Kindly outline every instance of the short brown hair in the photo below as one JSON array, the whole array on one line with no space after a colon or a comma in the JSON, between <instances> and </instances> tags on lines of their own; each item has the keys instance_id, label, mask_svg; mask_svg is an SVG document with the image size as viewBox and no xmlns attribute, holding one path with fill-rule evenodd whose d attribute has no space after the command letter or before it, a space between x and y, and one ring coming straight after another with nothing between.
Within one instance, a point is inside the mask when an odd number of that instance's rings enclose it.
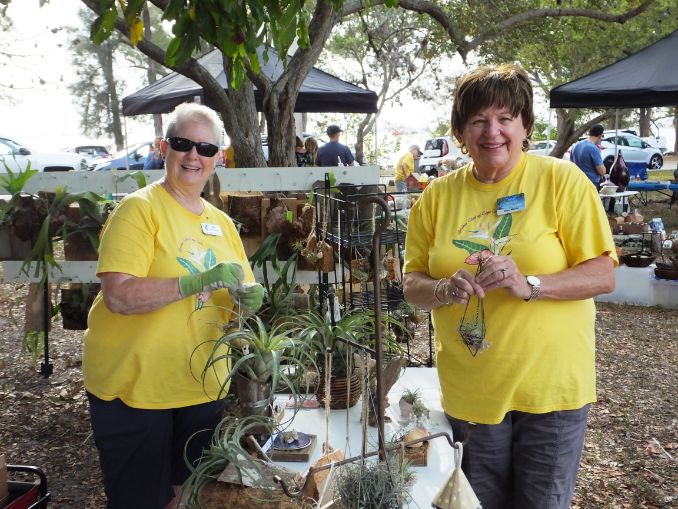
<instances>
[{"instance_id":1,"label":"short brown hair","mask_svg":"<svg viewBox=\"0 0 678 509\"><path fill-rule=\"evenodd\" d=\"M463 143L462 133L470 117L485 108L492 106L508 108L513 116L520 114L529 139L534 126L533 95L532 85L525 70L519 64L503 64L499 65L483 65L464 75L457 80L454 96L451 120L452 132L459 142Z\"/></svg>"}]
</instances>

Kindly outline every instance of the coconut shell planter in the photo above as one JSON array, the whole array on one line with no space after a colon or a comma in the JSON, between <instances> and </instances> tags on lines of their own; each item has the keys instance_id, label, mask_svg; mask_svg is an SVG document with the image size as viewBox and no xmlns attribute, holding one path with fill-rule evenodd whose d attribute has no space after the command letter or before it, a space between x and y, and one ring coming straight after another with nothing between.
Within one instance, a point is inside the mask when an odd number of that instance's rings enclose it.
<instances>
[{"instance_id":1,"label":"coconut shell planter","mask_svg":"<svg viewBox=\"0 0 678 509\"><path fill-rule=\"evenodd\" d=\"M671 257L668 262L666 261L659 261L656 263L656 267L654 271L656 277L661 279L674 280L678 280L678 257Z\"/></svg>"},{"instance_id":2,"label":"coconut shell planter","mask_svg":"<svg viewBox=\"0 0 678 509\"><path fill-rule=\"evenodd\" d=\"M634 267L638 268L647 267L653 263L656 257L656 256L651 253L647 251L641 251L631 254L623 255L620 257L620 261L625 264L629 267Z\"/></svg>"}]
</instances>

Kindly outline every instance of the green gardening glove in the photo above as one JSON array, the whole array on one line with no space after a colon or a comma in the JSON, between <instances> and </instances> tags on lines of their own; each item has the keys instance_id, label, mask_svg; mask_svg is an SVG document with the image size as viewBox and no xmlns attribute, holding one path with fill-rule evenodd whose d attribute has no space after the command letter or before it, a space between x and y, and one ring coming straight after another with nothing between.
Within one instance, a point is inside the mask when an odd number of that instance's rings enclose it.
<instances>
[{"instance_id":1,"label":"green gardening glove","mask_svg":"<svg viewBox=\"0 0 678 509\"><path fill-rule=\"evenodd\" d=\"M228 288L232 293L239 287L244 277L244 273L242 268L238 263L230 262L223 262L206 271L196 274L187 275L179 277L179 284L180 294L184 297L202 292L208 292L223 288Z\"/></svg>"},{"instance_id":2,"label":"green gardening glove","mask_svg":"<svg viewBox=\"0 0 678 509\"><path fill-rule=\"evenodd\" d=\"M236 289L232 294L235 302L243 311L256 312L261 306L263 302L264 292L263 286L258 283L245 283L245 284Z\"/></svg>"}]
</instances>

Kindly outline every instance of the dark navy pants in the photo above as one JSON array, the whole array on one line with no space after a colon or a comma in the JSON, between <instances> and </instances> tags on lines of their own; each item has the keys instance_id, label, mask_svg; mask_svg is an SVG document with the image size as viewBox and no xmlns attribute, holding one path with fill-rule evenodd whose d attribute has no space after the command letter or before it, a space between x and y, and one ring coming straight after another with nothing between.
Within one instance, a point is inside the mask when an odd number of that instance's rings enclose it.
<instances>
[{"instance_id":1,"label":"dark navy pants","mask_svg":"<svg viewBox=\"0 0 678 509\"><path fill-rule=\"evenodd\" d=\"M174 496L172 485L181 485L191 474L186 460L195 465L201 456L203 450L209 446L213 431L220 419L223 406L221 402L212 402L178 409L150 410L129 407L119 400L104 401L88 393L92 426L96 445L98 449L109 509L163 509Z\"/></svg>"},{"instance_id":2,"label":"dark navy pants","mask_svg":"<svg viewBox=\"0 0 678 509\"><path fill-rule=\"evenodd\" d=\"M589 404L580 409L539 414L512 411L507 414L501 423L494 425L477 425L463 451L462 468L484 509L568 509L573 495L583 448ZM452 427L455 440L463 440L470 423L447 416Z\"/></svg>"}]
</instances>

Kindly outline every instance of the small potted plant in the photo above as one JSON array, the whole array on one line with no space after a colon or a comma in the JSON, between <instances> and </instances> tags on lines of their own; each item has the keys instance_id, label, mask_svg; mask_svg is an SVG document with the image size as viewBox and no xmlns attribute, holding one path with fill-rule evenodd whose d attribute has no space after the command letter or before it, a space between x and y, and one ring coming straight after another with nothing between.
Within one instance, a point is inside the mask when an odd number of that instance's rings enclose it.
<instances>
[{"instance_id":1,"label":"small potted plant","mask_svg":"<svg viewBox=\"0 0 678 509\"><path fill-rule=\"evenodd\" d=\"M419 389L410 389L408 388L404 390L398 403L401 415L405 419L410 419L412 411L414 404L421 401L420 393Z\"/></svg>"}]
</instances>

